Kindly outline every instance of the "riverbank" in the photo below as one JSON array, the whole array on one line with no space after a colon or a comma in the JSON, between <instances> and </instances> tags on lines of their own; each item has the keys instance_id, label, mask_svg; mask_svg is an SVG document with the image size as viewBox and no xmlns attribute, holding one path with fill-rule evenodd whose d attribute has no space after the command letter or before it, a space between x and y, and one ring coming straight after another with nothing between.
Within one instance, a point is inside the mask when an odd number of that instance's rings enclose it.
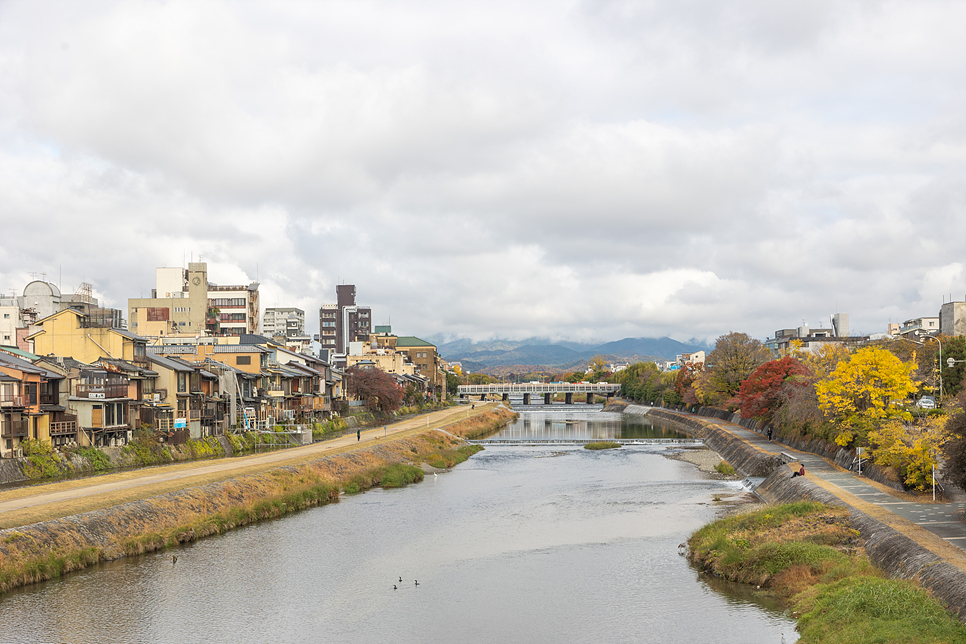
<instances>
[{"instance_id":1,"label":"riverbank","mask_svg":"<svg viewBox=\"0 0 966 644\"><path fill-rule=\"evenodd\" d=\"M865 551L870 561L888 576L907 580L925 588L962 622L966 622L966 552L890 511L898 499L892 499L891 507L868 503L830 482L823 480L817 470L829 472L836 480L858 482L851 475L816 457L811 460L808 477L793 477L790 468L781 464L779 450L794 451L763 439L739 427L730 427L728 423L664 410L655 410L649 412L688 434L704 438L706 443L729 461L744 475L753 476L764 471L767 476L755 493L764 501L774 503L813 501L842 508L848 512L849 524L863 538ZM875 490L870 481L862 484L864 488Z\"/></svg>"},{"instance_id":2,"label":"riverbank","mask_svg":"<svg viewBox=\"0 0 966 644\"><path fill-rule=\"evenodd\" d=\"M966 642L966 629L921 587L909 581L883 578L881 571L872 566L862 551L859 533L851 526L847 509L811 502L798 502L770 506L715 521L694 533L688 540L688 559L715 576L763 589L780 597L799 620L800 642L848 642L852 644L894 643L943 644Z\"/></svg>"},{"instance_id":3,"label":"riverbank","mask_svg":"<svg viewBox=\"0 0 966 644\"><path fill-rule=\"evenodd\" d=\"M341 492L362 490L375 486L422 479L422 463L437 468L449 468L464 460L480 448L466 445L459 433L478 431L480 425L509 421L515 415L504 407L479 413L484 419L451 417L444 430L419 428L406 435L370 443L337 454L179 490L131 502L0 531L0 591L48 579L104 561L155 550L220 533L261 519L274 518L305 508L337 501Z\"/></svg>"}]
</instances>

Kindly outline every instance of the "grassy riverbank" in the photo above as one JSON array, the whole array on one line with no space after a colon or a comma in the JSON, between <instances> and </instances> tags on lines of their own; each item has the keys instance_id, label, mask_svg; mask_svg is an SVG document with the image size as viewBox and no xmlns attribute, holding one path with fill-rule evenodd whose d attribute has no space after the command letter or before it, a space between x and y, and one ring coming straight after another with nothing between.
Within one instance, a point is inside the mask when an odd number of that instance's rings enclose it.
<instances>
[{"instance_id":1,"label":"grassy riverbank","mask_svg":"<svg viewBox=\"0 0 966 644\"><path fill-rule=\"evenodd\" d=\"M858 532L850 527L846 510L810 501L771 506L718 520L695 532L688 541L690 560L712 574L734 581L759 586L781 597L799 619L800 642L830 644L917 643L966 643L966 629L923 589L909 581L887 579L865 558Z\"/></svg>"},{"instance_id":2,"label":"grassy riverbank","mask_svg":"<svg viewBox=\"0 0 966 644\"><path fill-rule=\"evenodd\" d=\"M430 432L397 439L291 466L282 467L166 494L105 509L0 531L0 592L30 583L47 580L106 560L148 552L218 534L259 520L279 517L291 512L337 501L341 492L354 493L377 486L394 487L422 480L421 463L452 465L463 461L480 448L463 445L460 439L441 432Z\"/></svg>"},{"instance_id":3,"label":"grassy riverbank","mask_svg":"<svg viewBox=\"0 0 966 644\"><path fill-rule=\"evenodd\" d=\"M448 432L469 440L477 440L485 438L501 430L510 422L519 418L519 414L504 407L497 408L459 421L445 428Z\"/></svg>"}]
</instances>

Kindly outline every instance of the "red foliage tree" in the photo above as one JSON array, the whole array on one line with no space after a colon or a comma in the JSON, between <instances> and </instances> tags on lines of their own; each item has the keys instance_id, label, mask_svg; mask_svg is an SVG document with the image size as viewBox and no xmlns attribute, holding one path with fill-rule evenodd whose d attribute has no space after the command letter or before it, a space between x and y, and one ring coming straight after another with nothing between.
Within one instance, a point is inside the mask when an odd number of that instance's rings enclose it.
<instances>
[{"instance_id":1,"label":"red foliage tree","mask_svg":"<svg viewBox=\"0 0 966 644\"><path fill-rule=\"evenodd\" d=\"M787 394L785 385L806 384L796 381L796 377L810 376L808 368L796 359L790 356L761 364L741 385L737 398L742 418L761 418L769 421L772 415Z\"/></svg>"},{"instance_id":2,"label":"red foliage tree","mask_svg":"<svg viewBox=\"0 0 966 644\"><path fill-rule=\"evenodd\" d=\"M355 365L347 369L348 381L347 390L349 395L365 402L366 406L372 411L392 412L399 408L403 402L404 392L392 376L376 368L369 368L363 369Z\"/></svg>"}]
</instances>

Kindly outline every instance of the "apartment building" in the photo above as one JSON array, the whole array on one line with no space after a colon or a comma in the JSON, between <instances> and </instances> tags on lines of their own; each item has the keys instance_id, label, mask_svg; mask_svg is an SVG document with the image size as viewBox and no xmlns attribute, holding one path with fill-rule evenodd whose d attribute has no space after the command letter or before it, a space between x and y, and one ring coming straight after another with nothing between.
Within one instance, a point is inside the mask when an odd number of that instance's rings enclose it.
<instances>
[{"instance_id":1,"label":"apartment building","mask_svg":"<svg viewBox=\"0 0 966 644\"><path fill-rule=\"evenodd\" d=\"M337 285L336 290L337 300L336 304L323 304L320 308L320 329L319 340L323 350L329 351L330 355L334 355L336 364L345 366L350 342L367 341L372 329L372 313L370 307L359 306L356 302L356 287L352 285Z\"/></svg>"}]
</instances>

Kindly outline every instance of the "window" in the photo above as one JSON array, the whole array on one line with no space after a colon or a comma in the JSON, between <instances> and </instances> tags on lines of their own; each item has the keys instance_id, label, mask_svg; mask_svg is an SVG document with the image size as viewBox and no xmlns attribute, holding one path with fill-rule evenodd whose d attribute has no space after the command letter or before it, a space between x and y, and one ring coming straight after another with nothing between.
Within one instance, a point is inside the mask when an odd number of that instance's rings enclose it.
<instances>
[{"instance_id":1,"label":"window","mask_svg":"<svg viewBox=\"0 0 966 644\"><path fill-rule=\"evenodd\" d=\"M236 365L251 365L251 356L242 356L240 355L235 358Z\"/></svg>"},{"instance_id":2,"label":"window","mask_svg":"<svg viewBox=\"0 0 966 644\"><path fill-rule=\"evenodd\" d=\"M4 313L3 315L4 319L8 319L10 318L10 314L8 313Z\"/></svg>"},{"instance_id":3,"label":"window","mask_svg":"<svg viewBox=\"0 0 966 644\"><path fill-rule=\"evenodd\" d=\"M178 392L183 393L187 391L187 375L184 373L178 373Z\"/></svg>"}]
</instances>

